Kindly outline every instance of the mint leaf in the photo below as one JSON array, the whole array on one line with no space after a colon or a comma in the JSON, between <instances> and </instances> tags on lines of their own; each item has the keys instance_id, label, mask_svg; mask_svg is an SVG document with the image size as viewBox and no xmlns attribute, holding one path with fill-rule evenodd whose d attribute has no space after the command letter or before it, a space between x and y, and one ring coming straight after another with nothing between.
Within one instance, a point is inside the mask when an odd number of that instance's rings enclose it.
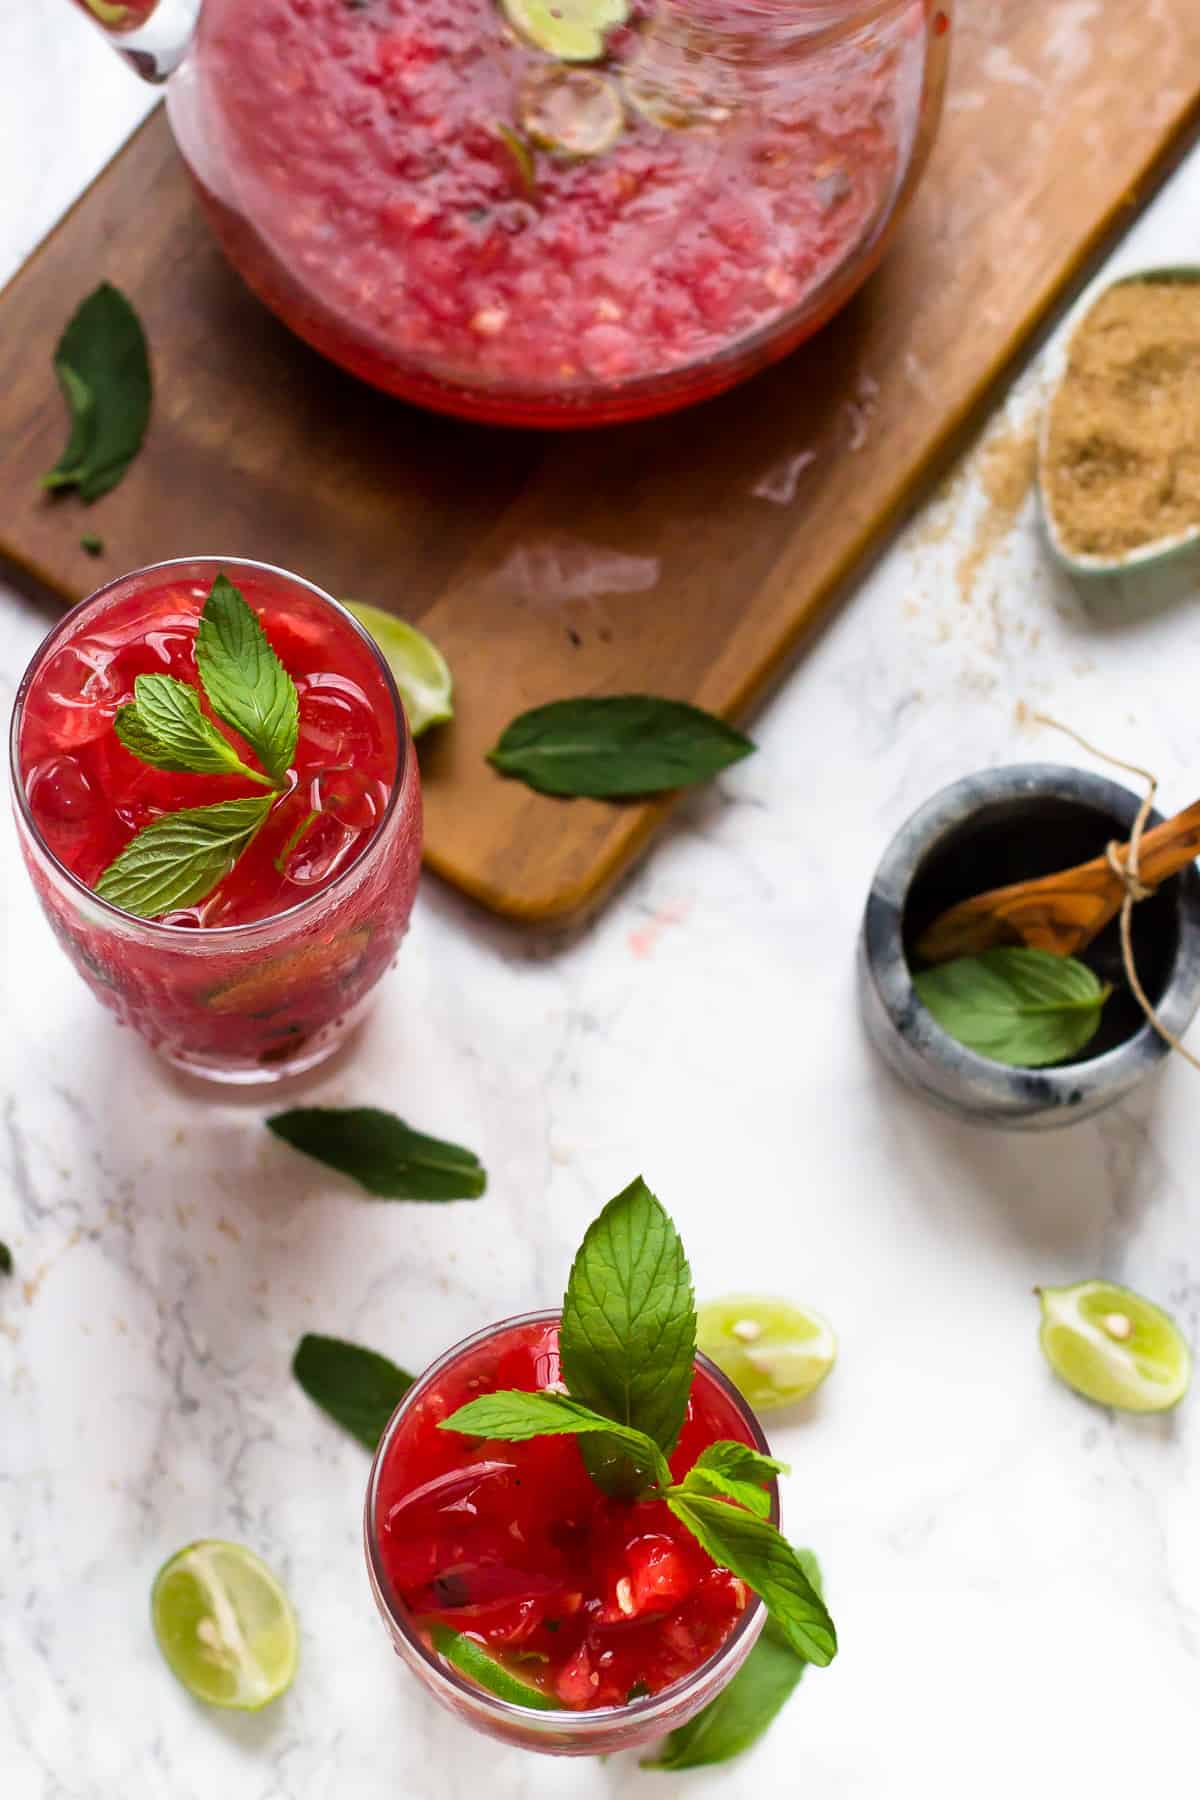
<instances>
[{"instance_id":1,"label":"mint leaf","mask_svg":"<svg viewBox=\"0 0 1200 1800\"><path fill-rule=\"evenodd\" d=\"M487 760L504 775L516 777L538 792L557 797L636 798L704 781L754 751L754 743L715 716L688 704L649 695L627 695L560 700L525 712L507 726Z\"/></svg>"},{"instance_id":2,"label":"mint leaf","mask_svg":"<svg viewBox=\"0 0 1200 1800\"><path fill-rule=\"evenodd\" d=\"M100 898L136 916L151 918L191 905L206 897L223 879L264 822L274 800L271 794L228 801L165 815L142 829L102 874L94 889Z\"/></svg>"},{"instance_id":3,"label":"mint leaf","mask_svg":"<svg viewBox=\"0 0 1200 1800\"><path fill-rule=\"evenodd\" d=\"M675 1447L685 1417L694 1371L696 1317L690 1273L678 1234L665 1210L640 1177L607 1205L589 1229L570 1272L558 1338L563 1378L573 1397L594 1410L647 1435L668 1457ZM614 1446L600 1446L584 1458L594 1479L610 1493L634 1491L644 1482L648 1469L617 1454Z\"/></svg>"},{"instance_id":4,"label":"mint leaf","mask_svg":"<svg viewBox=\"0 0 1200 1800\"><path fill-rule=\"evenodd\" d=\"M13 1260L11 1251L6 1243L0 1241L0 1274L11 1275L13 1271Z\"/></svg>"},{"instance_id":5,"label":"mint leaf","mask_svg":"<svg viewBox=\"0 0 1200 1800\"><path fill-rule=\"evenodd\" d=\"M744 1444L733 1440L721 1440L706 1446L681 1483L672 1491L727 1498L747 1508L759 1517L766 1518L770 1511L770 1497L761 1484L777 1474L787 1472L787 1465Z\"/></svg>"},{"instance_id":6,"label":"mint leaf","mask_svg":"<svg viewBox=\"0 0 1200 1800\"><path fill-rule=\"evenodd\" d=\"M770 1523L722 1500L674 1491L666 1498L672 1512L690 1530L715 1563L731 1571L760 1595L793 1650L819 1666L826 1666L837 1652L836 1631L822 1600L811 1581L801 1557Z\"/></svg>"},{"instance_id":7,"label":"mint leaf","mask_svg":"<svg viewBox=\"0 0 1200 1800\"><path fill-rule=\"evenodd\" d=\"M303 1335L292 1362L293 1375L309 1397L364 1446L373 1453L396 1406L412 1384L413 1378L379 1353L347 1341L316 1334Z\"/></svg>"},{"instance_id":8,"label":"mint leaf","mask_svg":"<svg viewBox=\"0 0 1200 1800\"><path fill-rule=\"evenodd\" d=\"M438 1201L480 1197L488 1182L478 1158L471 1151L415 1131L394 1115L376 1108L293 1108L267 1118L267 1127L287 1144L353 1180L378 1198Z\"/></svg>"},{"instance_id":9,"label":"mint leaf","mask_svg":"<svg viewBox=\"0 0 1200 1800\"><path fill-rule=\"evenodd\" d=\"M503 1390L471 1400L439 1424L439 1428L472 1436L518 1442L542 1436L601 1434L651 1472L658 1489L668 1489L671 1479L669 1467L655 1442L640 1431L618 1425L570 1397L544 1391Z\"/></svg>"},{"instance_id":10,"label":"mint leaf","mask_svg":"<svg viewBox=\"0 0 1200 1800\"><path fill-rule=\"evenodd\" d=\"M67 445L55 466L43 479L44 488L75 486L84 502L91 502L118 484L141 445L150 416L151 378L145 335L130 302L114 287L104 282L82 302L62 334L55 352L54 367L73 422Z\"/></svg>"},{"instance_id":11,"label":"mint leaf","mask_svg":"<svg viewBox=\"0 0 1200 1800\"><path fill-rule=\"evenodd\" d=\"M698 1457L692 1471L699 1469L717 1473L730 1478L745 1480L766 1480L775 1475L791 1473L788 1465L745 1444L734 1440L719 1440L707 1446Z\"/></svg>"},{"instance_id":12,"label":"mint leaf","mask_svg":"<svg viewBox=\"0 0 1200 1800\"><path fill-rule=\"evenodd\" d=\"M451 1665L481 1688L512 1704L547 1711L559 1710L558 1702L513 1674L474 1639L435 1621L430 1627L430 1636L433 1646Z\"/></svg>"},{"instance_id":13,"label":"mint leaf","mask_svg":"<svg viewBox=\"0 0 1200 1800\"><path fill-rule=\"evenodd\" d=\"M1099 1029L1102 1008L1111 990L1083 962L1041 950L1022 947L993 949L976 956L961 957L913 975L913 985L919 999L946 1033L978 1054L1010 1066L1035 1068L1073 1059Z\"/></svg>"},{"instance_id":14,"label":"mint leaf","mask_svg":"<svg viewBox=\"0 0 1200 1800\"><path fill-rule=\"evenodd\" d=\"M138 759L158 769L181 772L239 774L261 785L270 785L266 777L244 764L231 744L201 712L197 691L183 681L166 675L139 675L134 682L134 702L118 708L113 725L121 742Z\"/></svg>"},{"instance_id":15,"label":"mint leaf","mask_svg":"<svg viewBox=\"0 0 1200 1800\"><path fill-rule=\"evenodd\" d=\"M721 1693L687 1723L670 1734L657 1758L643 1760L641 1767L675 1772L725 1762L749 1749L765 1733L797 1686L808 1664L808 1659L796 1653L775 1621L769 1617L744 1666ZM797 1551L812 1585L819 1594L821 1585L816 1559L807 1551Z\"/></svg>"},{"instance_id":16,"label":"mint leaf","mask_svg":"<svg viewBox=\"0 0 1200 1800\"><path fill-rule=\"evenodd\" d=\"M207 696L218 717L248 743L276 783L283 783L295 753L298 734L298 696L294 683L271 646L259 618L236 587L221 573L214 582L201 615L196 642L196 660Z\"/></svg>"}]
</instances>

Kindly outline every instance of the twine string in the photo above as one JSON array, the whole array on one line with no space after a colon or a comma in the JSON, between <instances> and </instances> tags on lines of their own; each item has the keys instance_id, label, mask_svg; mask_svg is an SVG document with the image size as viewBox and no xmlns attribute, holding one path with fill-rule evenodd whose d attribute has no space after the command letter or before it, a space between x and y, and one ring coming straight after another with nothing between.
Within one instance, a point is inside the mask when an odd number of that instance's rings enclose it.
<instances>
[{"instance_id":1,"label":"twine string","mask_svg":"<svg viewBox=\"0 0 1200 1800\"><path fill-rule=\"evenodd\" d=\"M1107 864L1121 884L1123 896L1119 917L1119 931L1123 965L1129 985L1147 1020L1163 1040L1199 1071L1200 1061L1161 1020L1145 991L1137 971L1132 942L1132 913L1135 904L1152 896L1156 889L1142 882L1140 875L1140 856L1142 837L1153 808L1158 780L1150 771L1111 755L1088 741L1070 727L1048 715L1034 712L1033 717L1037 722L1065 734L1090 755L1111 766L1135 775L1146 783L1146 789L1133 825L1127 850L1122 854L1122 846L1114 839L1105 849Z\"/></svg>"}]
</instances>

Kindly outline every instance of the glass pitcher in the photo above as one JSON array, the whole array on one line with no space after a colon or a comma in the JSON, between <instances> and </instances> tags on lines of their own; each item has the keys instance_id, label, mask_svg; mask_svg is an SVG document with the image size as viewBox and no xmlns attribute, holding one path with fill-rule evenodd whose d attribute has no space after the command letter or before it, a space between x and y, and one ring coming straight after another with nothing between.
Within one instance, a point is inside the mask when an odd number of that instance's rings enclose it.
<instances>
[{"instance_id":1,"label":"glass pitcher","mask_svg":"<svg viewBox=\"0 0 1200 1800\"><path fill-rule=\"evenodd\" d=\"M255 292L309 344L378 387L431 408L497 423L558 428L651 415L713 395L790 350L838 310L876 265L924 166L940 112L949 38L949 0L77 0L142 76L167 84L168 117L208 218L230 260Z\"/></svg>"}]
</instances>

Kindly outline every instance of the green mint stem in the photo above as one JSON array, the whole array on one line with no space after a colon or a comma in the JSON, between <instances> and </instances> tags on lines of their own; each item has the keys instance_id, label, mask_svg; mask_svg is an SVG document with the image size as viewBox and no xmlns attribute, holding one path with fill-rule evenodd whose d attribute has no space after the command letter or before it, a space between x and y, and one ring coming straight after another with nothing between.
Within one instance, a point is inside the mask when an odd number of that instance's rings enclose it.
<instances>
[{"instance_id":1,"label":"green mint stem","mask_svg":"<svg viewBox=\"0 0 1200 1800\"><path fill-rule=\"evenodd\" d=\"M274 860L274 866L281 875L285 870L287 859L319 813L315 809L310 811L292 832Z\"/></svg>"}]
</instances>

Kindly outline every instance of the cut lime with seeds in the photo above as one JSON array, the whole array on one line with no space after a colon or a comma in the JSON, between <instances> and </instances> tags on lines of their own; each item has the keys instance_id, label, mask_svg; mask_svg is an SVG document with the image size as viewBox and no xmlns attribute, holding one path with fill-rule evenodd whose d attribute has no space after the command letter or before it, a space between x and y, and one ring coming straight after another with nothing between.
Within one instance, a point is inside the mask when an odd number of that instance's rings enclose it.
<instances>
[{"instance_id":1,"label":"cut lime with seeds","mask_svg":"<svg viewBox=\"0 0 1200 1800\"><path fill-rule=\"evenodd\" d=\"M560 68L538 69L522 86L517 108L520 121L530 140L541 148L560 155L581 158L603 154L620 139L624 123L623 103L615 83L606 76L587 70Z\"/></svg>"},{"instance_id":2,"label":"cut lime with seeds","mask_svg":"<svg viewBox=\"0 0 1200 1800\"><path fill-rule=\"evenodd\" d=\"M767 1410L805 1398L821 1384L832 1368L836 1357L836 1341L830 1325L819 1315L780 1299L736 1294L701 1306L698 1310L697 1346L731 1379L756 1410Z\"/></svg>"},{"instance_id":3,"label":"cut lime with seeds","mask_svg":"<svg viewBox=\"0 0 1200 1800\"><path fill-rule=\"evenodd\" d=\"M441 653L428 637L411 625L392 614L372 605L346 600L343 604L375 640L390 668L401 694L413 738L433 725L448 721L453 717L453 681L449 667Z\"/></svg>"},{"instance_id":4,"label":"cut lime with seeds","mask_svg":"<svg viewBox=\"0 0 1200 1800\"><path fill-rule=\"evenodd\" d=\"M1093 1279L1073 1286L1037 1289L1042 1311L1040 1345L1054 1372L1075 1391L1100 1404L1141 1413L1164 1411L1174 1406L1188 1390L1191 1362L1188 1344L1170 1315L1131 1290Z\"/></svg>"},{"instance_id":5,"label":"cut lime with seeds","mask_svg":"<svg viewBox=\"0 0 1200 1800\"><path fill-rule=\"evenodd\" d=\"M625 22L629 12L628 0L502 0L502 8L509 22L523 38L562 61L592 61L605 54L605 32Z\"/></svg>"},{"instance_id":6,"label":"cut lime with seeds","mask_svg":"<svg viewBox=\"0 0 1200 1800\"><path fill-rule=\"evenodd\" d=\"M223 1708L256 1711L281 1695L293 1681L298 1661L298 1629L290 1602L274 1575L257 1556L243 1546L219 1540L201 1540L186 1547L164 1563L155 1580L151 1600L153 1629L160 1649L173 1674L195 1699Z\"/></svg>"}]
</instances>

